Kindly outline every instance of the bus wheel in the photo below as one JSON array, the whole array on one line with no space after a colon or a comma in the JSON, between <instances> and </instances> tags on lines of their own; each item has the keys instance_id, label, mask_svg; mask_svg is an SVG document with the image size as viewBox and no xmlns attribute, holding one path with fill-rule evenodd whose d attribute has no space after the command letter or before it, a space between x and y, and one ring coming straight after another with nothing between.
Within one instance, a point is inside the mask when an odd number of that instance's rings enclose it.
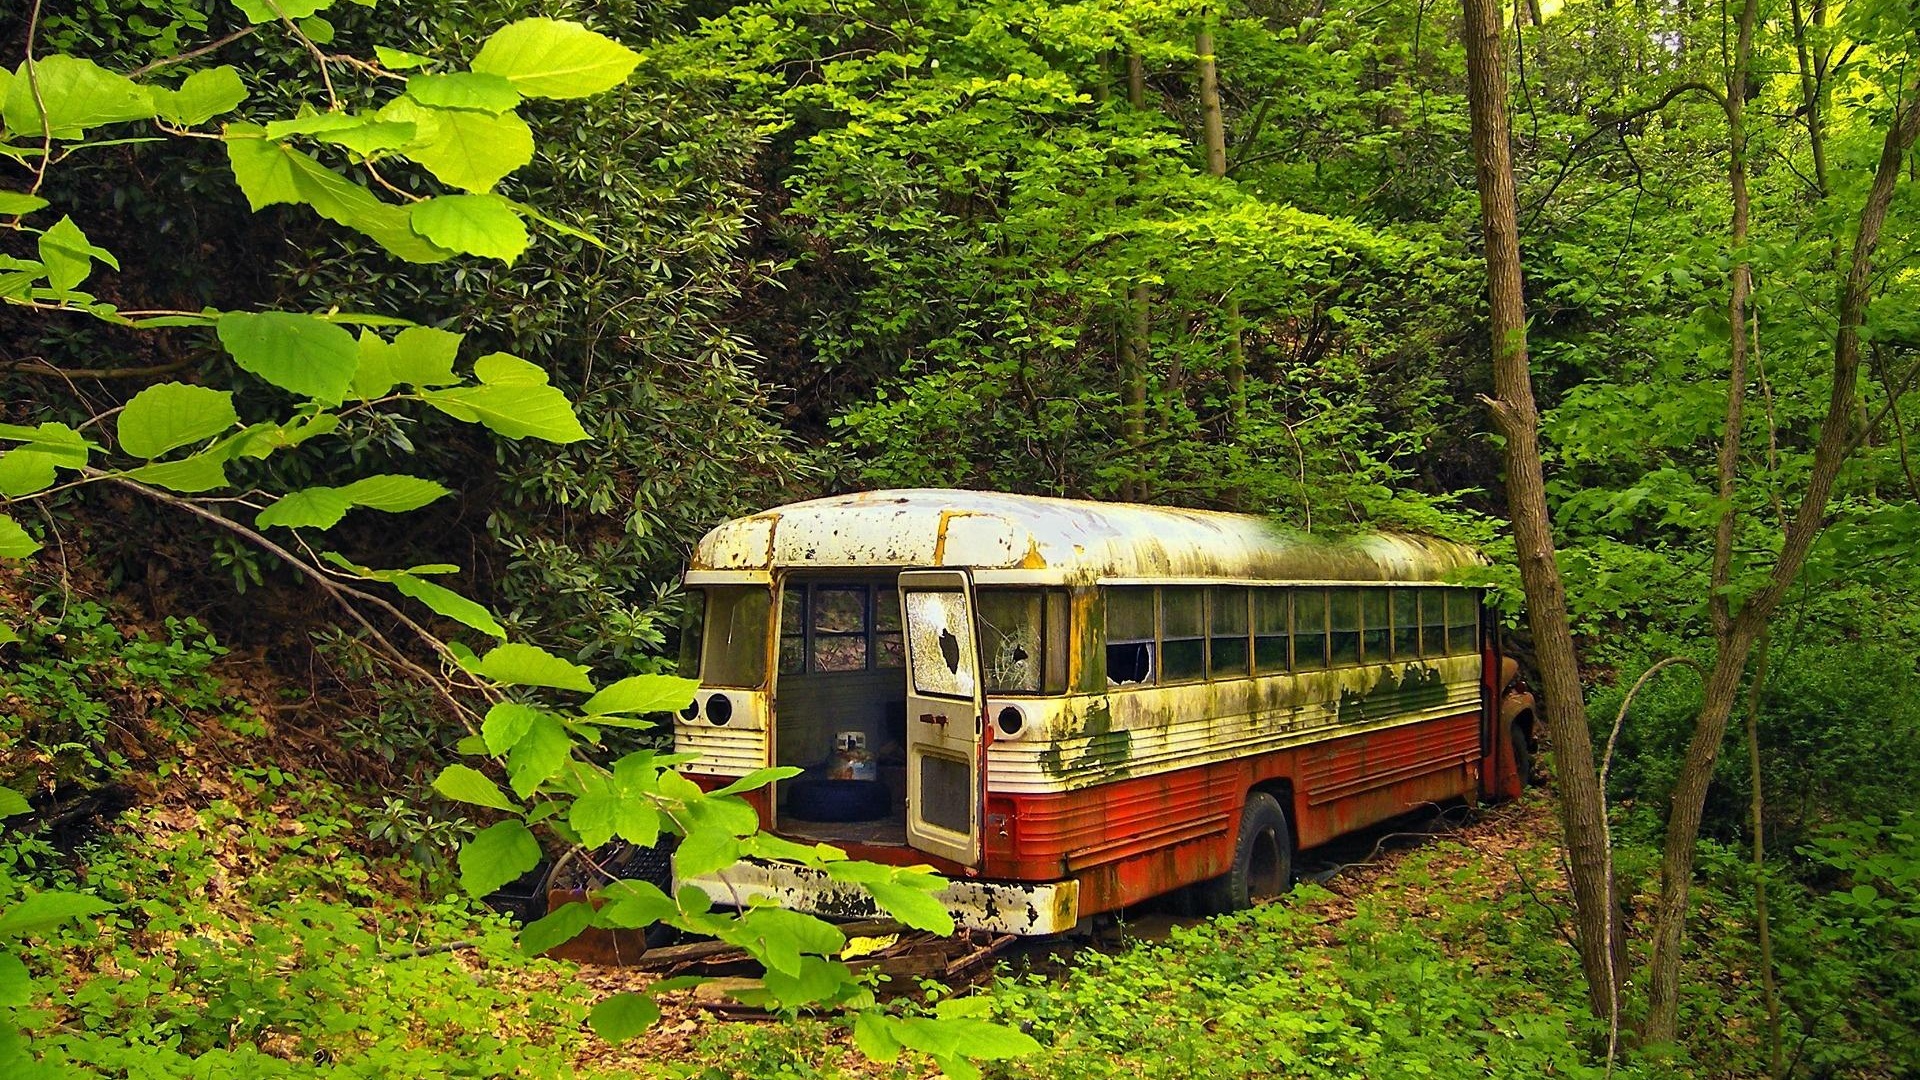
<instances>
[{"instance_id":1,"label":"bus wheel","mask_svg":"<svg viewBox=\"0 0 1920 1080\"><path fill-rule=\"evenodd\" d=\"M1285 812L1273 795L1256 791L1249 797L1242 814L1232 869L1228 873L1201 884L1199 892L1203 907L1213 914L1247 909L1257 897L1273 895L1286 891L1292 881L1292 842Z\"/></svg>"},{"instance_id":2,"label":"bus wheel","mask_svg":"<svg viewBox=\"0 0 1920 1080\"><path fill-rule=\"evenodd\" d=\"M1534 785L1534 767L1532 747L1521 724L1517 720L1510 726L1510 740L1516 770L1521 788L1524 789Z\"/></svg>"}]
</instances>

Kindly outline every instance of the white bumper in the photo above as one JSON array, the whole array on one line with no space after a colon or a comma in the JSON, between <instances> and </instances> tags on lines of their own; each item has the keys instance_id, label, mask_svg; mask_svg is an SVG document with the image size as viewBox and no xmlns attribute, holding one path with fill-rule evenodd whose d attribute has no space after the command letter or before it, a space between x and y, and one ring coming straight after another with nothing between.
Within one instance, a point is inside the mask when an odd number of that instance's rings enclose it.
<instances>
[{"instance_id":1,"label":"white bumper","mask_svg":"<svg viewBox=\"0 0 1920 1080\"><path fill-rule=\"evenodd\" d=\"M717 905L732 906L765 897L784 907L830 918L863 919L882 915L870 896L859 886L830 880L821 870L787 864L770 864L752 860L740 862L715 874L675 882L677 887L690 884L701 888ZM1073 929L1078 920L1078 882L1073 880L1041 883L990 882L958 880L936 895L960 927L1026 936L1062 933Z\"/></svg>"}]
</instances>

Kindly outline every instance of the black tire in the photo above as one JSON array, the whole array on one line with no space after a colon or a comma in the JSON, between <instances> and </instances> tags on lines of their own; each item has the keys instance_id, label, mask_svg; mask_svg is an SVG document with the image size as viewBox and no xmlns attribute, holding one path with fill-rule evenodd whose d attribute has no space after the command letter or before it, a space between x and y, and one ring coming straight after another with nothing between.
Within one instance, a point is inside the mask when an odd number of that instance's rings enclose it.
<instances>
[{"instance_id":1,"label":"black tire","mask_svg":"<svg viewBox=\"0 0 1920 1080\"><path fill-rule=\"evenodd\" d=\"M1534 785L1534 762L1532 745L1522 724L1517 720L1510 725L1510 742L1516 770L1522 790Z\"/></svg>"},{"instance_id":2,"label":"black tire","mask_svg":"<svg viewBox=\"0 0 1920 1080\"><path fill-rule=\"evenodd\" d=\"M1285 811L1273 796L1264 792L1255 792L1249 796L1240 821L1232 868L1228 873L1201 884L1198 889L1198 898L1204 911L1219 914L1250 908L1256 898L1285 892L1292 884L1292 840Z\"/></svg>"},{"instance_id":3,"label":"black tire","mask_svg":"<svg viewBox=\"0 0 1920 1080\"><path fill-rule=\"evenodd\" d=\"M801 778L788 783L783 813L805 821L838 823L872 821L887 817L892 809L894 800L885 784L876 780L832 780L816 778Z\"/></svg>"}]
</instances>

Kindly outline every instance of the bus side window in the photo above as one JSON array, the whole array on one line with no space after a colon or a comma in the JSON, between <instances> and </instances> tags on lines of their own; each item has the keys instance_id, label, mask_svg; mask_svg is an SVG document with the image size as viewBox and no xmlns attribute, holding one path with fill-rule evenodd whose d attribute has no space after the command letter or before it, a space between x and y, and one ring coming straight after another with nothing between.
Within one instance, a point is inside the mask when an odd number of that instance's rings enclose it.
<instances>
[{"instance_id":1,"label":"bus side window","mask_svg":"<svg viewBox=\"0 0 1920 1080\"><path fill-rule=\"evenodd\" d=\"M1479 600L1474 591L1467 589L1448 589L1446 598L1449 652L1454 654L1473 653L1478 651Z\"/></svg>"},{"instance_id":2,"label":"bus side window","mask_svg":"<svg viewBox=\"0 0 1920 1080\"><path fill-rule=\"evenodd\" d=\"M1326 590L1304 588L1291 590L1294 628L1293 649L1295 670L1319 670L1328 667L1328 606ZM1281 595L1281 589L1263 591Z\"/></svg>"},{"instance_id":3,"label":"bus side window","mask_svg":"<svg viewBox=\"0 0 1920 1080\"><path fill-rule=\"evenodd\" d=\"M1205 589L1197 586L1165 587L1160 590L1162 619L1160 672L1162 681L1170 683L1194 681L1205 678L1207 623L1204 603Z\"/></svg>"},{"instance_id":4,"label":"bus side window","mask_svg":"<svg viewBox=\"0 0 1920 1080\"><path fill-rule=\"evenodd\" d=\"M1209 675L1215 679L1243 677L1249 674L1248 618L1249 588L1238 586L1214 587L1211 593L1209 656Z\"/></svg>"},{"instance_id":5,"label":"bus side window","mask_svg":"<svg viewBox=\"0 0 1920 1080\"><path fill-rule=\"evenodd\" d=\"M1281 672L1288 669L1288 590L1277 588L1261 588L1254 593L1255 669L1262 674ZM1324 650L1324 625L1318 648ZM1321 605L1321 619L1324 624L1324 601ZM1325 666L1323 662L1309 666Z\"/></svg>"},{"instance_id":6,"label":"bus side window","mask_svg":"<svg viewBox=\"0 0 1920 1080\"><path fill-rule=\"evenodd\" d=\"M1421 639L1420 652L1423 657L1436 658L1447 655L1445 598L1447 590L1436 588L1422 588L1420 592Z\"/></svg>"},{"instance_id":7,"label":"bus side window","mask_svg":"<svg viewBox=\"0 0 1920 1080\"><path fill-rule=\"evenodd\" d=\"M781 634L778 671L782 674L798 674L805 669L805 630L807 622L807 591L804 585L789 583L784 586L781 607Z\"/></svg>"},{"instance_id":8,"label":"bus side window","mask_svg":"<svg viewBox=\"0 0 1920 1080\"><path fill-rule=\"evenodd\" d=\"M1359 590L1362 598L1363 634L1363 656L1366 663L1378 663L1387 661L1391 656L1390 599L1388 590L1382 586Z\"/></svg>"},{"instance_id":9,"label":"bus side window","mask_svg":"<svg viewBox=\"0 0 1920 1080\"><path fill-rule=\"evenodd\" d=\"M1155 680L1153 665L1155 638L1155 590L1151 587L1121 587L1106 589L1105 648L1108 683L1116 686L1152 684Z\"/></svg>"},{"instance_id":10,"label":"bus side window","mask_svg":"<svg viewBox=\"0 0 1920 1080\"><path fill-rule=\"evenodd\" d=\"M1419 657L1420 624L1418 606L1419 592L1409 588L1396 588L1392 590L1393 642L1393 656L1395 660L1413 659Z\"/></svg>"},{"instance_id":11,"label":"bus side window","mask_svg":"<svg viewBox=\"0 0 1920 1080\"><path fill-rule=\"evenodd\" d=\"M1360 658L1360 605L1357 590L1349 588L1329 589L1330 663L1334 667L1358 664Z\"/></svg>"}]
</instances>

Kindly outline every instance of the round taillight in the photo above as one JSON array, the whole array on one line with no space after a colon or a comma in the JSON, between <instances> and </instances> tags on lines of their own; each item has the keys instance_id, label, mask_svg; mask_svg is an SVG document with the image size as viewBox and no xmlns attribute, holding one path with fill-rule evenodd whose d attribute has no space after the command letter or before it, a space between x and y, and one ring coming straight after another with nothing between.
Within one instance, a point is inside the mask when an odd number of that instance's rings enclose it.
<instances>
[{"instance_id":1,"label":"round taillight","mask_svg":"<svg viewBox=\"0 0 1920 1080\"><path fill-rule=\"evenodd\" d=\"M685 721L690 722L697 720L700 714L700 707L697 697L679 712L679 716Z\"/></svg>"},{"instance_id":2,"label":"round taillight","mask_svg":"<svg viewBox=\"0 0 1920 1080\"><path fill-rule=\"evenodd\" d=\"M1011 737L1016 736L1023 730L1025 721L1023 713L1015 706L1009 705L1000 710L996 718L996 725L1001 734Z\"/></svg>"},{"instance_id":3,"label":"round taillight","mask_svg":"<svg viewBox=\"0 0 1920 1080\"><path fill-rule=\"evenodd\" d=\"M716 726L723 726L729 722L733 713L733 707L729 698L723 694L713 694L707 701L706 710L708 722Z\"/></svg>"}]
</instances>

